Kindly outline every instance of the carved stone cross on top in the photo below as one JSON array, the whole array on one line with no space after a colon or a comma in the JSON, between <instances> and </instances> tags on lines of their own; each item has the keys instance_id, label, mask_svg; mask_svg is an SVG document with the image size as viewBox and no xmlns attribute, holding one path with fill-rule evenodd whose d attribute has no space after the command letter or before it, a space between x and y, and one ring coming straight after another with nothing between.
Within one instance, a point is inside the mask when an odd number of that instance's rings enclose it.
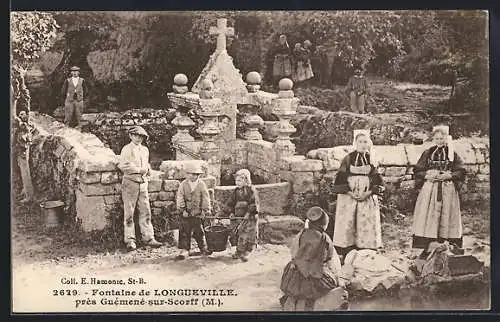
<instances>
[{"instance_id":1,"label":"carved stone cross on top","mask_svg":"<svg viewBox=\"0 0 500 322\"><path fill-rule=\"evenodd\" d=\"M227 19L223 18L217 20L217 27L210 27L209 34L212 35L217 35L217 44L216 51L225 51L226 49L226 36L233 36L234 34L234 28L230 27L227 27Z\"/></svg>"}]
</instances>

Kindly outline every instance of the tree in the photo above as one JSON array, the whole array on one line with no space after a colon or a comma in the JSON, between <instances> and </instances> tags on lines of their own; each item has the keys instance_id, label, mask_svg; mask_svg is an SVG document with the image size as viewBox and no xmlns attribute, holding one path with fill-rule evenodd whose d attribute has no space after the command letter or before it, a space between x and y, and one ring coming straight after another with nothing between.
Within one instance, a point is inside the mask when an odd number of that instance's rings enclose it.
<instances>
[{"instance_id":1,"label":"tree","mask_svg":"<svg viewBox=\"0 0 500 322\"><path fill-rule=\"evenodd\" d=\"M25 81L25 76L27 71L40 54L50 48L55 37L58 26L52 15L48 13L28 12L11 12L11 96L12 109L14 117L12 125L14 154L20 171L25 197L22 201L30 201L33 197L33 187L29 165L29 148L31 141L32 127L29 121L30 102L31 100L29 90L26 86ZM24 113L16 113L19 106Z\"/></svg>"},{"instance_id":2,"label":"tree","mask_svg":"<svg viewBox=\"0 0 500 322\"><path fill-rule=\"evenodd\" d=\"M56 33L59 27L51 13L33 12L11 12L10 16L11 20L11 83L13 111L15 116L19 107L26 111L30 111L30 95L25 83L25 76L27 71L32 65L35 60L39 58L41 53L49 49L57 35Z\"/></svg>"},{"instance_id":3,"label":"tree","mask_svg":"<svg viewBox=\"0 0 500 322\"><path fill-rule=\"evenodd\" d=\"M107 50L114 49L117 44L114 32L124 23L129 23L128 19L127 12L83 12L57 12L54 16L57 22L61 27L61 34L54 46L54 51L58 51L63 52L63 56L60 62L53 72L49 76L49 80L52 85L52 104L58 103L59 96L59 91L68 73L70 66L75 65L79 66L81 70L81 74L87 81L91 89L91 96L96 96L95 85L95 80L93 72L88 63L87 58L90 52L98 50L102 51ZM91 97L87 99L94 100Z\"/></svg>"}]
</instances>

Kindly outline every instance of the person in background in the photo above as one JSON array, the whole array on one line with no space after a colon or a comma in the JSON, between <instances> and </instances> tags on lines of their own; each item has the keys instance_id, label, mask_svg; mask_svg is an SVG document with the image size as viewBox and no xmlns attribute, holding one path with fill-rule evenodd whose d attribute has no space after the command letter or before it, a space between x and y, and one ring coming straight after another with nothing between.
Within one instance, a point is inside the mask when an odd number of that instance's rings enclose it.
<instances>
[{"instance_id":1,"label":"person in background","mask_svg":"<svg viewBox=\"0 0 500 322\"><path fill-rule=\"evenodd\" d=\"M75 120L77 129L81 127L81 117L84 107L84 100L88 94L88 88L86 83L84 79L79 76L80 68L76 66L70 68L71 73L71 77L65 80L61 91L61 95L64 99L64 104L65 114L64 123L69 127L72 123L73 119Z\"/></svg>"},{"instance_id":2,"label":"person in background","mask_svg":"<svg viewBox=\"0 0 500 322\"><path fill-rule=\"evenodd\" d=\"M280 303L283 311L313 311L318 300L326 296L339 286L338 274L340 273L340 261L330 238L325 231L328 224L328 216L322 208L318 207L312 207L307 211L306 216L308 222L306 227L296 237L292 246L292 259L285 267L282 275L280 289L284 294L280 299ZM345 292L342 288L340 301ZM346 305L338 305L342 307Z\"/></svg>"},{"instance_id":3,"label":"person in background","mask_svg":"<svg viewBox=\"0 0 500 322\"><path fill-rule=\"evenodd\" d=\"M211 255L206 246L205 233L203 223L203 217L210 216L212 209L209 192L207 187L204 182L200 179L200 175L204 172L200 165L188 164L185 170L187 174L187 178L181 182L176 195L176 202L177 210L180 215L179 240L178 245L180 251L176 259L182 260L189 256L189 252L191 248L191 239L193 236L197 243L199 249L202 255Z\"/></svg>"},{"instance_id":4,"label":"person in background","mask_svg":"<svg viewBox=\"0 0 500 322\"><path fill-rule=\"evenodd\" d=\"M279 36L279 42L274 49L273 76L274 80L274 84L278 84L279 80L286 77L291 77L293 72L292 67L292 53L288 43L286 35L283 34Z\"/></svg>"},{"instance_id":5,"label":"person in background","mask_svg":"<svg viewBox=\"0 0 500 322\"><path fill-rule=\"evenodd\" d=\"M257 243L258 235L258 226L259 202L258 194L252 185L251 176L249 170L245 169L241 169L236 172L235 177L236 188L224 205L224 213L230 216L231 220L231 236L230 240L232 245L236 245L236 251L233 255L234 259L240 259L245 262L248 261L248 254L253 250Z\"/></svg>"},{"instance_id":6,"label":"person in background","mask_svg":"<svg viewBox=\"0 0 500 322\"><path fill-rule=\"evenodd\" d=\"M22 196L21 203L27 203L33 200L34 196L34 191L29 163L30 147L32 140L32 136L35 129L33 123L29 120L29 116L28 112L21 110L15 119L14 130L14 154L16 157L18 166L20 170L22 183Z\"/></svg>"},{"instance_id":7,"label":"person in background","mask_svg":"<svg viewBox=\"0 0 500 322\"><path fill-rule=\"evenodd\" d=\"M423 249L420 258L425 259L429 253L428 247L431 242L436 241L441 242L446 241L460 248L462 247L462 222L458 190L465 177L465 171L462 160L453 148L452 138L449 134L449 127L445 125L439 125L434 127L432 132L435 145L424 151L414 168L415 187L420 190L415 205L413 221L413 235L412 248Z\"/></svg>"},{"instance_id":8,"label":"person in background","mask_svg":"<svg viewBox=\"0 0 500 322\"><path fill-rule=\"evenodd\" d=\"M366 97L369 91L369 85L367 79L363 76L363 71L360 67L356 67L354 71L354 75L350 77L346 86L346 92L350 99L350 107L352 112L361 114L365 114L365 107Z\"/></svg>"},{"instance_id":9,"label":"person in background","mask_svg":"<svg viewBox=\"0 0 500 322\"><path fill-rule=\"evenodd\" d=\"M380 214L378 196L385 190L382 178L377 170L377 163L372 153L370 153L373 144L370 138L369 130L355 130L353 145L355 149L342 160L340 168L334 182L333 191L338 194L336 212L333 242L340 256L344 258L347 253L353 249L377 249L382 248L382 240Z\"/></svg>"},{"instance_id":10,"label":"person in background","mask_svg":"<svg viewBox=\"0 0 500 322\"><path fill-rule=\"evenodd\" d=\"M132 251L136 250L136 242L134 216L135 209L137 208L139 219L139 225L142 239L145 245L157 248L163 244L155 240L153 226L151 220L151 213L148 190L148 177L151 171L149 161L149 151L147 147L142 145L143 141L148 139L148 134L141 126L134 126L129 131L131 142L122 148L118 165L119 169L123 172L122 187L122 196L124 212L124 241L128 251Z\"/></svg>"},{"instance_id":11,"label":"person in background","mask_svg":"<svg viewBox=\"0 0 500 322\"><path fill-rule=\"evenodd\" d=\"M314 75L315 83L320 86L325 86L329 87L331 85L330 78L330 71L329 67L328 58L325 47L319 44L314 51L311 57L311 65Z\"/></svg>"},{"instance_id":12,"label":"person in background","mask_svg":"<svg viewBox=\"0 0 500 322\"><path fill-rule=\"evenodd\" d=\"M293 54L294 67L293 80L296 85L297 86L303 82L313 77L308 51L303 47L301 43L296 43L294 47Z\"/></svg>"},{"instance_id":13,"label":"person in background","mask_svg":"<svg viewBox=\"0 0 500 322\"><path fill-rule=\"evenodd\" d=\"M304 63L303 64L304 70L304 74L306 83L308 83L308 81L314 77L314 74L312 69L311 60L313 53L313 49L312 44L310 40L305 40L303 44L303 59Z\"/></svg>"}]
</instances>

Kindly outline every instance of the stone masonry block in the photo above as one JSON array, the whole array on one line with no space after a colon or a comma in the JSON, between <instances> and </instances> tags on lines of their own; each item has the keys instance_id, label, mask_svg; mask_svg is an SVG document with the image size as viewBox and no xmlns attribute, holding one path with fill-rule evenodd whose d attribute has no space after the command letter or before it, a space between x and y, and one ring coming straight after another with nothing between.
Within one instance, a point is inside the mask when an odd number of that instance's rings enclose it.
<instances>
[{"instance_id":1,"label":"stone masonry block","mask_svg":"<svg viewBox=\"0 0 500 322\"><path fill-rule=\"evenodd\" d=\"M308 159L310 160L305 159L307 160L302 160L294 162L291 163L291 171L296 172L300 172L319 171L323 170L323 162L320 160L314 160Z\"/></svg>"},{"instance_id":2,"label":"stone masonry block","mask_svg":"<svg viewBox=\"0 0 500 322\"><path fill-rule=\"evenodd\" d=\"M107 157L97 158L93 157L92 159L81 160L78 165L78 168L86 172L95 172L114 171L118 171L117 164L117 159L113 157Z\"/></svg>"},{"instance_id":3,"label":"stone masonry block","mask_svg":"<svg viewBox=\"0 0 500 322\"><path fill-rule=\"evenodd\" d=\"M464 170L465 168L467 174L477 174L479 171L479 166L475 164L465 164L464 166Z\"/></svg>"},{"instance_id":4,"label":"stone masonry block","mask_svg":"<svg viewBox=\"0 0 500 322\"><path fill-rule=\"evenodd\" d=\"M339 169L341 165L341 161L337 160L333 158L328 158L324 160L323 161L323 166L326 171L338 170Z\"/></svg>"},{"instance_id":5,"label":"stone masonry block","mask_svg":"<svg viewBox=\"0 0 500 322\"><path fill-rule=\"evenodd\" d=\"M158 194L158 200L163 201L171 201L175 200L175 192L168 191L160 191Z\"/></svg>"},{"instance_id":6,"label":"stone masonry block","mask_svg":"<svg viewBox=\"0 0 500 322\"><path fill-rule=\"evenodd\" d=\"M279 176L281 181L283 181L292 182L293 178L293 172L289 171L279 171Z\"/></svg>"},{"instance_id":7,"label":"stone masonry block","mask_svg":"<svg viewBox=\"0 0 500 322\"><path fill-rule=\"evenodd\" d=\"M79 171L78 178L79 181L83 183L88 184L99 183L101 180L101 172L87 172Z\"/></svg>"},{"instance_id":8,"label":"stone masonry block","mask_svg":"<svg viewBox=\"0 0 500 322\"><path fill-rule=\"evenodd\" d=\"M325 156L329 156L336 160L340 161L348 154L354 150L355 149L351 146L337 146L337 147L326 149L317 149L325 151L324 154ZM318 152L318 156L323 155L323 153L322 152ZM319 157L324 160L324 156L323 158Z\"/></svg>"},{"instance_id":9,"label":"stone masonry block","mask_svg":"<svg viewBox=\"0 0 500 322\"><path fill-rule=\"evenodd\" d=\"M149 198L151 202L154 201L159 200L159 192L154 192L150 193L147 194L149 194Z\"/></svg>"},{"instance_id":10,"label":"stone masonry block","mask_svg":"<svg viewBox=\"0 0 500 322\"><path fill-rule=\"evenodd\" d=\"M377 158L380 165L393 166L408 166L408 160L405 148L405 146L399 145L394 146L373 146L373 155Z\"/></svg>"},{"instance_id":11,"label":"stone masonry block","mask_svg":"<svg viewBox=\"0 0 500 322\"><path fill-rule=\"evenodd\" d=\"M260 210L262 214L283 215L287 207L289 197L291 192L291 188L289 183L275 183L271 184L254 185L260 200ZM214 189L215 199L218 204L224 204L236 187L234 186L218 186Z\"/></svg>"},{"instance_id":12,"label":"stone masonry block","mask_svg":"<svg viewBox=\"0 0 500 322\"><path fill-rule=\"evenodd\" d=\"M301 231L304 227L304 222L300 218L293 216L289 216L285 215L283 216L266 216L263 218L259 219L258 223L260 235L260 238L267 243L274 244L285 244L293 237Z\"/></svg>"},{"instance_id":13,"label":"stone masonry block","mask_svg":"<svg viewBox=\"0 0 500 322\"><path fill-rule=\"evenodd\" d=\"M406 145L404 146L408 161L409 165L415 165L418 161L424 151L432 146L432 144L430 143L424 143L426 144L418 145Z\"/></svg>"},{"instance_id":14,"label":"stone masonry block","mask_svg":"<svg viewBox=\"0 0 500 322\"><path fill-rule=\"evenodd\" d=\"M120 182L120 177L119 172L102 172L101 179L101 183L105 184L109 184L116 183Z\"/></svg>"},{"instance_id":15,"label":"stone masonry block","mask_svg":"<svg viewBox=\"0 0 500 322\"><path fill-rule=\"evenodd\" d=\"M488 174L478 174L475 176L475 180L477 180L479 182L490 182L490 175Z\"/></svg>"},{"instance_id":16,"label":"stone masonry block","mask_svg":"<svg viewBox=\"0 0 500 322\"><path fill-rule=\"evenodd\" d=\"M297 172L293 174L293 193L303 193L311 191L315 191L314 179L313 172Z\"/></svg>"},{"instance_id":17,"label":"stone masonry block","mask_svg":"<svg viewBox=\"0 0 500 322\"><path fill-rule=\"evenodd\" d=\"M98 196L111 195L120 194L121 192L121 184L114 184L104 185L99 183L97 184L88 184L80 183L79 186L79 190L86 196Z\"/></svg>"},{"instance_id":18,"label":"stone masonry block","mask_svg":"<svg viewBox=\"0 0 500 322\"><path fill-rule=\"evenodd\" d=\"M161 191L162 187L162 180L160 179L150 179L150 181L148 183L148 192L157 192Z\"/></svg>"},{"instance_id":19,"label":"stone masonry block","mask_svg":"<svg viewBox=\"0 0 500 322\"><path fill-rule=\"evenodd\" d=\"M486 161L486 155L479 149L473 148L475 153L476 158L476 162L479 164L485 163Z\"/></svg>"},{"instance_id":20,"label":"stone masonry block","mask_svg":"<svg viewBox=\"0 0 500 322\"><path fill-rule=\"evenodd\" d=\"M455 141L454 142L454 147L455 151L461 158L465 165L466 164L478 164L476 154L470 142L466 140L457 140Z\"/></svg>"},{"instance_id":21,"label":"stone masonry block","mask_svg":"<svg viewBox=\"0 0 500 322\"><path fill-rule=\"evenodd\" d=\"M488 164L482 164L480 165L479 166L479 173L489 175L490 173L490 165Z\"/></svg>"},{"instance_id":22,"label":"stone masonry block","mask_svg":"<svg viewBox=\"0 0 500 322\"><path fill-rule=\"evenodd\" d=\"M157 216L162 216L164 211L163 208L161 208L153 207L152 209L151 207L152 215L156 217Z\"/></svg>"},{"instance_id":23,"label":"stone masonry block","mask_svg":"<svg viewBox=\"0 0 500 322\"><path fill-rule=\"evenodd\" d=\"M314 179L318 181L322 179L324 175L323 171L314 171L313 174Z\"/></svg>"},{"instance_id":24,"label":"stone masonry block","mask_svg":"<svg viewBox=\"0 0 500 322\"><path fill-rule=\"evenodd\" d=\"M105 228L108 223L106 218L108 214L104 198L103 196L90 196L86 195L81 191L76 190L76 216L81 222L81 227L85 232L89 232L95 230L101 230Z\"/></svg>"},{"instance_id":25,"label":"stone masonry block","mask_svg":"<svg viewBox=\"0 0 500 322\"><path fill-rule=\"evenodd\" d=\"M162 189L165 191L172 191L176 192L178 190L180 183L180 181L178 180L163 180L163 185Z\"/></svg>"},{"instance_id":26,"label":"stone masonry block","mask_svg":"<svg viewBox=\"0 0 500 322\"><path fill-rule=\"evenodd\" d=\"M273 183L271 184L264 184L255 186L260 200L261 213L265 214L280 215L284 215L288 201L289 196L291 192L291 187L289 183Z\"/></svg>"},{"instance_id":27,"label":"stone masonry block","mask_svg":"<svg viewBox=\"0 0 500 322\"><path fill-rule=\"evenodd\" d=\"M392 177L385 176L383 177L382 177L384 182L387 183L398 183L402 181L402 177L398 177L390 176Z\"/></svg>"},{"instance_id":28,"label":"stone masonry block","mask_svg":"<svg viewBox=\"0 0 500 322\"><path fill-rule=\"evenodd\" d=\"M122 200L121 195L117 194L118 195L108 195L104 196L105 205L106 204L117 204L122 203Z\"/></svg>"},{"instance_id":29,"label":"stone masonry block","mask_svg":"<svg viewBox=\"0 0 500 322\"><path fill-rule=\"evenodd\" d=\"M405 175L407 171L407 168L405 167L387 167L384 175L390 177L396 177Z\"/></svg>"},{"instance_id":30,"label":"stone masonry block","mask_svg":"<svg viewBox=\"0 0 500 322\"><path fill-rule=\"evenodd\" d=\"M153 204L154 207L162 208L166 208L175 207L175 203L172 201L154 201Z\"/></svg>"}]
</instances>

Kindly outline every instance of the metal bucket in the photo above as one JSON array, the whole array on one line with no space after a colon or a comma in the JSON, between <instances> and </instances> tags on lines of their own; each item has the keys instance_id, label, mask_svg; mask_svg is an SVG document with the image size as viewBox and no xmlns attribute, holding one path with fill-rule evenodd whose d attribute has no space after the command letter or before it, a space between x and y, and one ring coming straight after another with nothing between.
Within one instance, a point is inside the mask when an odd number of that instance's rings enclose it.
<instances>
[{"instance_id":1,"label":"metal bucket","mask_svg":"<svg viewBox=\"0 0 500 322\"><path fill-rule=\"evenodd\" d=\"M208 251L219 252L226 250L229 234L229 229L222 225L212 225L214 226L207 227L205 231L207 245Z\"/></svg>"},{"instance_id":2,"label":"metal bucket","mask_svg":"<svg viewBox=\"0 0 500 322\"><path fill-rule=\"evenodd\" d=\"M44 223L45 227L50 228L54 228L60 226L63 216L63 212L64 202L57 200L51 201L45 201L40 204L40 207L42 211L42 216Z\"/></svg>"}]
</instances>

